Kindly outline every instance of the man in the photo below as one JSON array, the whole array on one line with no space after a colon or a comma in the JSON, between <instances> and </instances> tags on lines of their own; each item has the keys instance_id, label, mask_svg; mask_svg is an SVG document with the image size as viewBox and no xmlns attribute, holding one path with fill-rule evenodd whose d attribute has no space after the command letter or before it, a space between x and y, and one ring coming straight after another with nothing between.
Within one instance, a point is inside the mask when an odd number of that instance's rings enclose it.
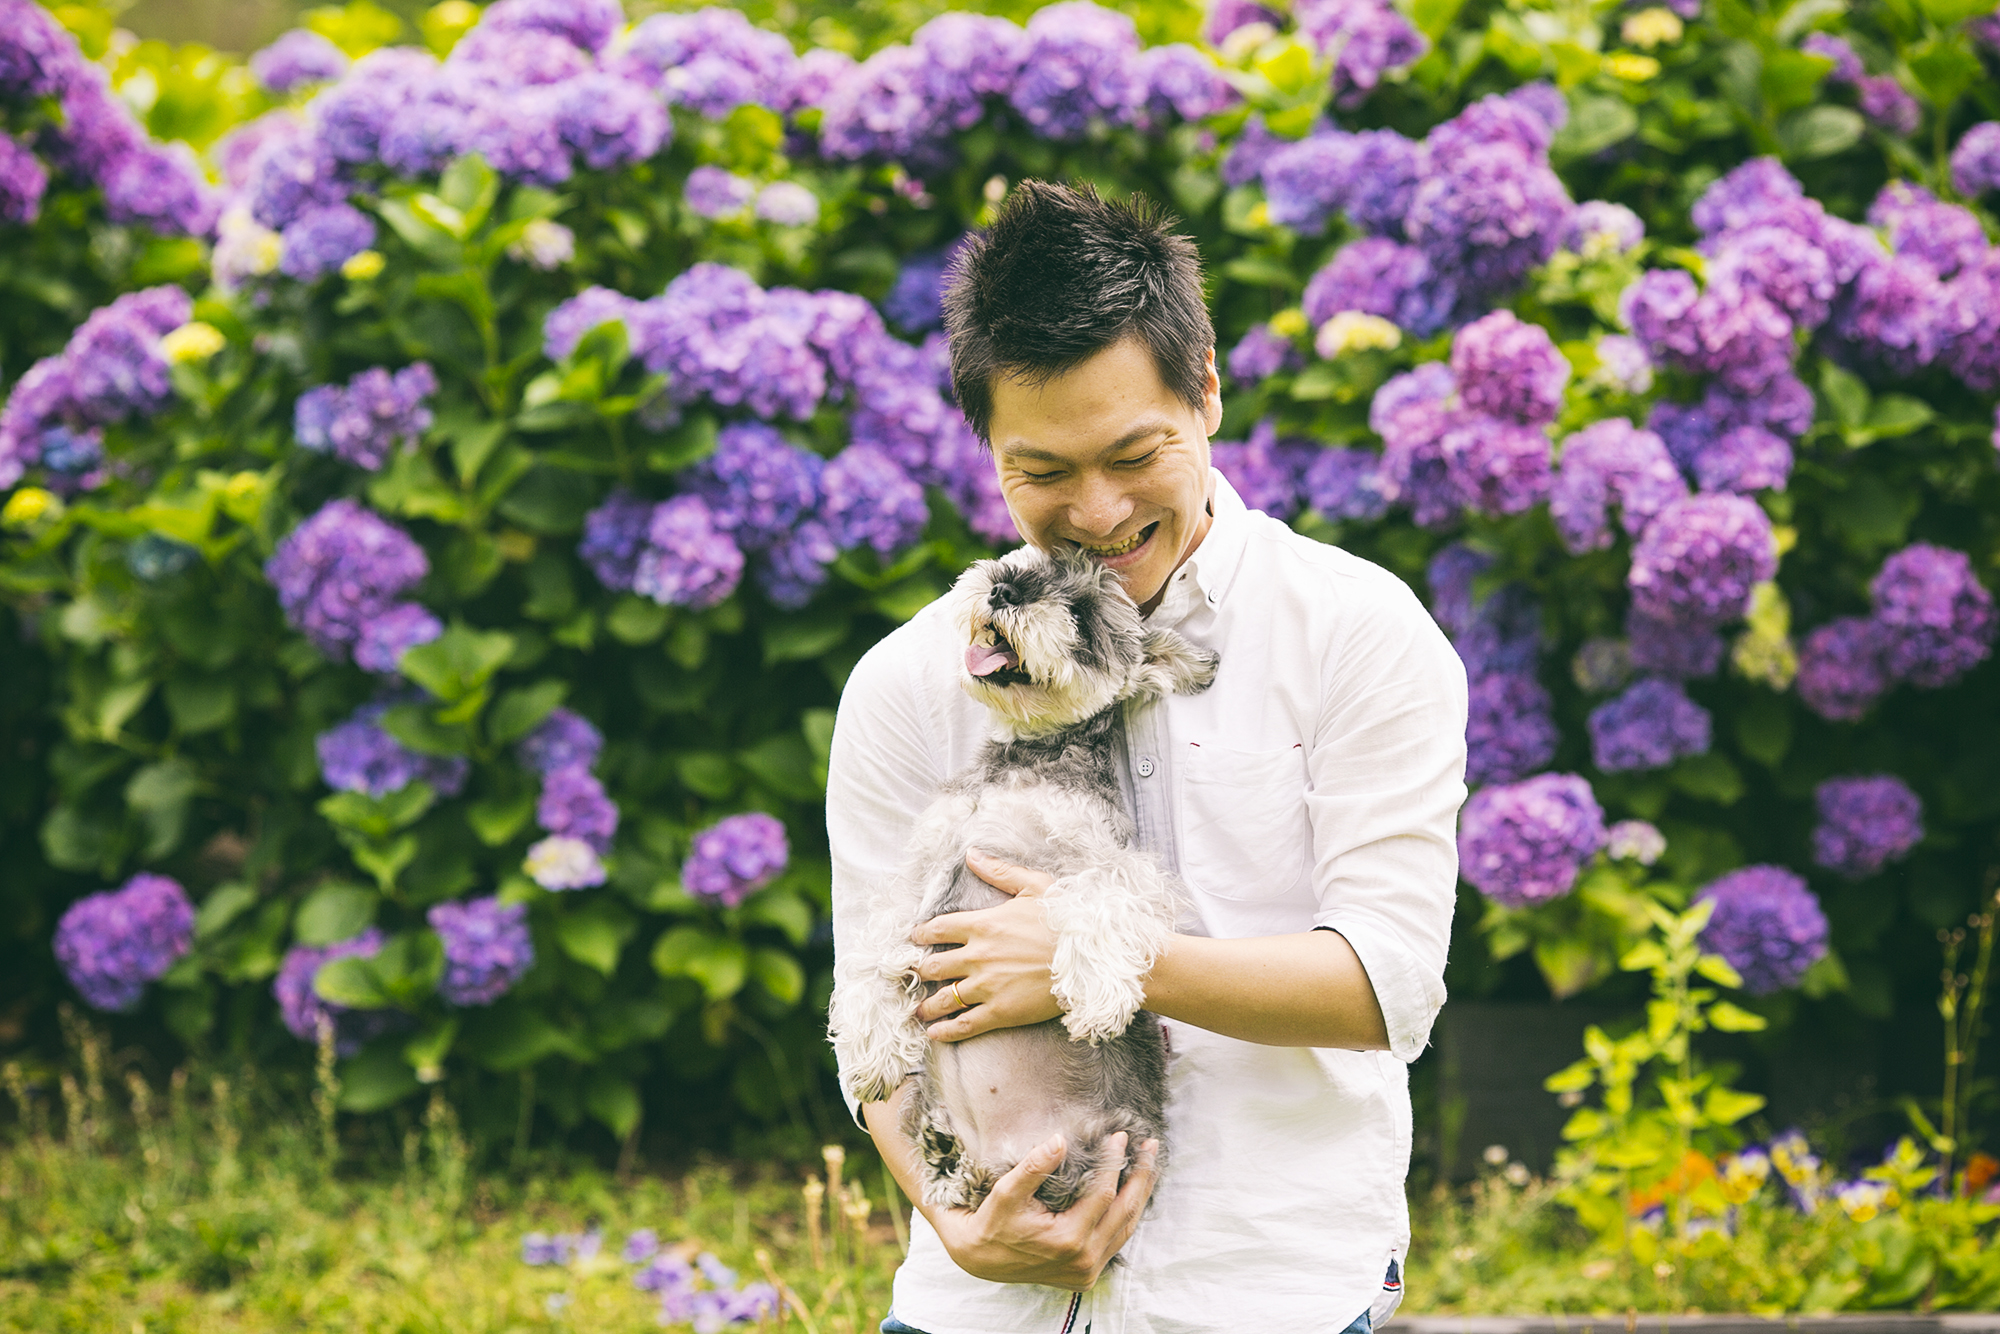
<instances>
[{"instance_id":1,"label":"man","mask_svg":"<svg viewBox=\"0 0 2000 1334\"><path fill-rule=\"evenodd\" d=\"M1108 1172L1073 1209L1052 1216L1031 1199L1036 1182L1062 1158L1059 1139L1025 1159L975 1212L922 1207L884 1331L984 1334L1087 1329L1094 1334L1251 1330L1336 1334L1393 1311L1408 1228L1403 1189L1411 1140L1406 1064L1422 1050L1439 1005L1456 874L1454 824L1463 789L1466 680L1454 652L1408 588L1381 569L1248 510L1210 464L1208 440L1222 417L1212 338L1194 248L1144 205L1105 204L1089 191L1025 181L956 261L945 298L955 388L970 425L990 445L1008 507L1023 538L1041 549L1083 549L1118 572L1145 614L1222 655L1215 686L1125 713L1125 783L1142 844L1183 875L1199 910L1150 973L1146 1003L1168 1030L1171 1160L1157 1180L1149 1145L1122 1189ZM951 664L962 650L937 604L888 636L855 669L842 699L828 775L836 950L859 893L896 866L915 817L984 740L984 712L959 690ZM1015 898L987 911L947 915L918 929L917 943L961 945L926 959L924 977L952 982L918 1012L943 1042L1057 1016L1048 981L1053 942L1036 901L1049 876L975 857L971 869ZM907 1089L860 1114L907 1195L918 1196L912 1153L895 1128Z\"/></svg>"}]
</instances>

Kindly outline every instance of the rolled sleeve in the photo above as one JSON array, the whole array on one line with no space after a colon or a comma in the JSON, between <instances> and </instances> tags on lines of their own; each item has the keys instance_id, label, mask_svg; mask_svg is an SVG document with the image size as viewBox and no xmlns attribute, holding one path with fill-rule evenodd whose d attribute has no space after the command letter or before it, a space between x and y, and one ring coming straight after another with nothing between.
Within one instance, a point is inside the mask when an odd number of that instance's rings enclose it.
<instances>
[{"instance_id":1,"label":"rolled sleeve","mask_svg":"<svg viewBox=\"0 0 2000 1334\"><path fill-rule=\"evenodd\" d=\"M1309 761L1308 811L1313 834L1316 926L1335 930L1350 942L1367 973L1385 1020L1392 1055L1406 1063L1422 1052L1445 997L1444 974L1457 881L1456 816L1467 791L1464 784L1467 689L1463 666L1440 630L1405 586L1384 573L1338 646L1325 656L1325 702Z\"/></svg>"}]
</instances>

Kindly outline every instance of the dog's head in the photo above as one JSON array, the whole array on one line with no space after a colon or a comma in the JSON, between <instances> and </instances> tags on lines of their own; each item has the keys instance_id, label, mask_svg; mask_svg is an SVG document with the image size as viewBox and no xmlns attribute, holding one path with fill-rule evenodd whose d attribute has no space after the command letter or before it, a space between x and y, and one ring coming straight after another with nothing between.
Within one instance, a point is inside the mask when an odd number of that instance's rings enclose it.
<instances>
[{"instance_id":1,"label":"dog's head","mask_svg":"<svg viewBox=\"0 0 2000 1334\"><path fill-rule=\"evenodd\" d=\"M1214 679L1216 654L1193 646L1174 632L1146 629L1120 578L1097 562L1073 552L1050 554L1026 546L996 560L979 561L966 570L953 590L954 619L963 634L962 686L1013 736L1033 736L1077 725L1123 699L1203 689Z\"/></svg>"}]
</instances>

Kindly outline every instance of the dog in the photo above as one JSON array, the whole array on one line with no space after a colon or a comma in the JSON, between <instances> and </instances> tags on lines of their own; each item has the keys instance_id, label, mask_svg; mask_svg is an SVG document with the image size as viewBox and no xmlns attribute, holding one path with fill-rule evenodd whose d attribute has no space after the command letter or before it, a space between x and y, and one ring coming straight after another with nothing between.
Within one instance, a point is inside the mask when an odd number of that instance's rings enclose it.
<instances>
[{"instance_id":1,"label":"dog","mask_svg":"<svg viewBox=\"0 0 2000 1334\"><path fill-rule=\"evenodd\" d=\"M1109 1136L1127 1132L1121 1182L1148 1137L1165 1146L1166 1046L1157 1018L1143 1011L1144 979L1181 919L1187 903L1185 887L1150 856L1131 847L1134 827L1120 797L1117 762L1122 704L1205 689L1215 678L1219 657L1170 630L1149 630L1116 574L1078 553L1049 554L1025 548L969 566L951 591L950 615L963 636L960 685L988 710L993 730L976 763L944 785L918 822L901 871L870 893L863 932L838 962L828 1024L850 1094L864 1102L884 1101L915 1073L900 1128L922 1160L924 1203L972 1210L1022 1157L1060 1130L1068 1149L1035 1195L1053 1213L1072 1206L1094 1172L1113 1165ZM929 951L908 939L917 924L946 913L989 908L1009 897L969 872L964 856L972 848L1057 877L1040 901L1056 940L1051 989L1064 1011L1059 1020L993 1031L955 1043L930 1041L914 1010L945 983L924 983L914 970Z\"/></svg>"}]
</instances>

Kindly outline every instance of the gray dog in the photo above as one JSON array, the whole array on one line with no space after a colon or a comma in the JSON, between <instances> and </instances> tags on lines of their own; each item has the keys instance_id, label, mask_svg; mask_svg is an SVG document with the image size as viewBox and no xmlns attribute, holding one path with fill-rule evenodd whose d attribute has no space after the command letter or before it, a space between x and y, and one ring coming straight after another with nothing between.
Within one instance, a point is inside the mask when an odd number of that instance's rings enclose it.
<instances>
[{"instance_id":1,"label":"gray dog","mask_svg":"<svg viewBox=\"0 0 2000 1334\"><path fill-rule=\"evenodd\" d=\"M1166 1051L1158 1021L1142 1010L1144 979L1181 918L1186 894L1178 880L1130 844L1134 828L1120 798L1115 758L1121 703L1207 688L1216 675L1217 657L1169 630L1147 630L1117 577L1088 558L1023 550L969 567L949 596L965 645L960 684L990 711L994 731L977 763L947 784L919 819L901 872L870 892L864 929L838 961L829 1025L849 1092L866 1103L884 1100L915 1072L902 1127L923 1161L925 1203L973 1209L1023 1156L1060 1130L1069 1151L1036 1195L1053 1212L1074 1204L1092 1171L1112 1164L1106 1139L1120 1130L1128 1134L1121 1181L1146 1137L1163 1137ZM915 926L941 914L992 907L1007 897L966 870L963 858L974 849L1057 877L1040 902L1057 939L1051 989L1065 1011L1059 1021L993 1031L956 1043L929 1042L914 1010L938 986L918 980L914 968L928 951L908 939Z\"/></svg>"}]
</instances>

